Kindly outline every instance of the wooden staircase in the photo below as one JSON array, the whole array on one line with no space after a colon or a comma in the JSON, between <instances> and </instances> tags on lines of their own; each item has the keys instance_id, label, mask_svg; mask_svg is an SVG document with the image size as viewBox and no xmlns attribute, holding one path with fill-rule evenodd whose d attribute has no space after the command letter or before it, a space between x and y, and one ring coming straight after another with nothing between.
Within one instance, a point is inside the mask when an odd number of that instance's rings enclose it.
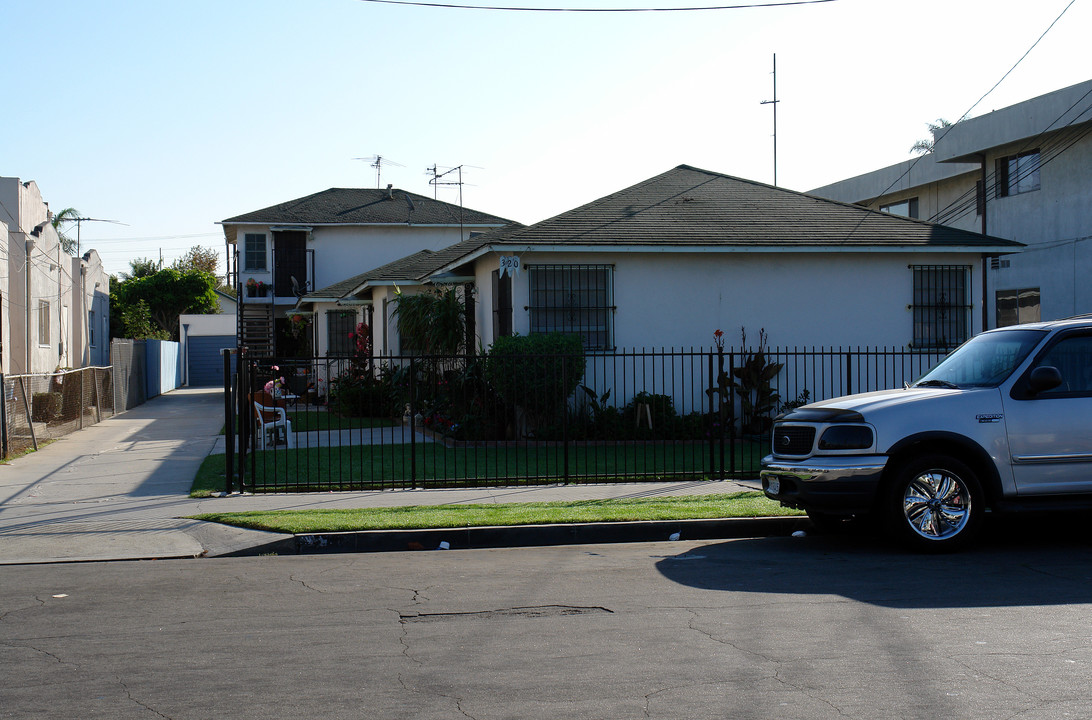
<instances>
[{"instance_id":1,"label":"wooden staircase","mask_svg":"<svg viewBox=\"0 0 1092 720\"><path fill-rule=\"evenodd\" d=\"M248 348L250 357L261 358L269 358L274 356L274 332L273 309L272 304L265 302L241 302L238 307L239 315L238 342L239 346Z\"/></svg>"}]
</instances>

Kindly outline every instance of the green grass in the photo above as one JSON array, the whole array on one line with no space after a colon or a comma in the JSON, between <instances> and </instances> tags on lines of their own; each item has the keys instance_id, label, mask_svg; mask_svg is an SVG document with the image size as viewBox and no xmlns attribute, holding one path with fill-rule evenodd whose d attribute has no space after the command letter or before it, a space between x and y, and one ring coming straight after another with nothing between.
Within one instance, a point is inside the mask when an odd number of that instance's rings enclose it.
<instances>
[{"instance_id":1,"label":"green grass","mask_svg":"<svg viewBox=\"0 0 1092 720\"><path fill-rule=\"evenodd\" d=\"M255 470L251 490L258 492L290 492L376 489L401 487L413 476L418 487L460 487L533 481L562 481L568 479L586 479L598 482L625 481L654 481L672 479L707 479L709 466L708 447L701 444L669 444L571 445L568 450L552 445L505 447L450 447L437 443L418 443L414 449L404 444L366 445L262 451L254 453ZM224 489L224 455L208 456L197 473L190 495L199 498ZM742 456L735 471L755 475L762 453L758 445L743 443L736 449Z\"/></svg>"},{"instance_id":2,"label":"green grass","mask_svg":"<svg viewBox=\"0 0 1092 720\"><path fill-rule=\"evenodd\" d=\"M335 510L331 509L300 511L260 511L233 513L215 513L192 516L196 519L255 529L292 534L367 530L453 528L571 523L733 518L800 515L799 511L783 508L754 491L740 493L631 499L613 499L571 502L542 502L499 504L481 504Z\"/></svg>"}]
</instances>

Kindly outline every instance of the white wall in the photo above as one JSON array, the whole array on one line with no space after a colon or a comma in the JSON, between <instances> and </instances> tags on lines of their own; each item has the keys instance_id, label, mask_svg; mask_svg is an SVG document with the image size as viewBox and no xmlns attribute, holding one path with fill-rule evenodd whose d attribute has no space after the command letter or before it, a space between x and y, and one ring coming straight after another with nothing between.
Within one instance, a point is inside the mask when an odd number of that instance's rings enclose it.
<instances>
[{"instance_id":1,"label":"white wall","mask_svg":"<svg viewBox=\"0 0 1092 720\"><path fill-rule=\"evenodd\" d=\"M802 253L764 253L722 252L714 253L627 253L586 255L526 253L521 256L523 270L513 284L514 331L523 335L529 333L528 292L528 267L535 264L613 263L616 313L614 319L615 345L619 348L707 348L713 346L713 331L723 330L727 346L741 345L740 330L746 327L748 344L757 343L760 329L766 329L769 345L785 347L877 346L904 347L913 341L912 300L914 279L908 265L948 264L971 265L972 333L981 330L981 260L977 254L850 253L832 252ZM497 264L495 255L477 262L479 332L487 345L492 341L491 284L488 277Z\"/></svg>"}]
</instances>

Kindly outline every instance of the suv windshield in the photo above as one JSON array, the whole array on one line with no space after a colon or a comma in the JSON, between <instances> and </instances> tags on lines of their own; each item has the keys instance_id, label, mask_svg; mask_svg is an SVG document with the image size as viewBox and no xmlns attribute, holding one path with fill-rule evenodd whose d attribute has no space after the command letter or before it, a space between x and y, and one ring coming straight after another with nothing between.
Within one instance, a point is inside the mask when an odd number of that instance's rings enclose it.
<instances>
[{"instance_id":1,"label":"suv windshield","mask_svg":"<svg viewBox=\"0 0 1092 720\"><path fill-rule=\"evenodd\" d=\"M993 387L1003 382L1043 338L1045 330L1012 330L986 333L976 336L959 347L913 385L915 387Z\"/></svg>"}]
</instances>

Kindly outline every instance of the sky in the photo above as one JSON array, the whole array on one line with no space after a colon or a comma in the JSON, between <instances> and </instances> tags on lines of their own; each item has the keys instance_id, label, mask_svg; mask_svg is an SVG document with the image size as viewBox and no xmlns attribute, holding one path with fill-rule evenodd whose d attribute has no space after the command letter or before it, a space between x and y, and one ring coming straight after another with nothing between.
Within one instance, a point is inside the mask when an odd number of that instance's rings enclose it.
<instances>
[{"instance_id":1,"label":"sky","mask_svg":"<svg viewBox=\"0 0 1092 720\"><path fill-rule=\"evenodd\" d=\"M82 223L81 250L97 249L109 273L127 272L132 258L162 258L167 265L193 245L225 250L220 220L334 187L377 187L373 157L384 157L379 184L459 203L459 185L430 186L428 168L461 168L463 205L529 225L684 164L765 183L774 183L774 59L776 55L776 184L801 192L909 159L914 142L929 137L927 123L979 115L1092 78L1087 36L1092 24L1092 0L832 0L807 4L688 12L523 12L395 5L355 0L0 0L0 59L5 70L0 147L0 175L35 181L53 211L73 206L85 217L115 221ZM508 7L661 8L723 4L720 0L500 0Z\"/></svg>"}]
</instances>

